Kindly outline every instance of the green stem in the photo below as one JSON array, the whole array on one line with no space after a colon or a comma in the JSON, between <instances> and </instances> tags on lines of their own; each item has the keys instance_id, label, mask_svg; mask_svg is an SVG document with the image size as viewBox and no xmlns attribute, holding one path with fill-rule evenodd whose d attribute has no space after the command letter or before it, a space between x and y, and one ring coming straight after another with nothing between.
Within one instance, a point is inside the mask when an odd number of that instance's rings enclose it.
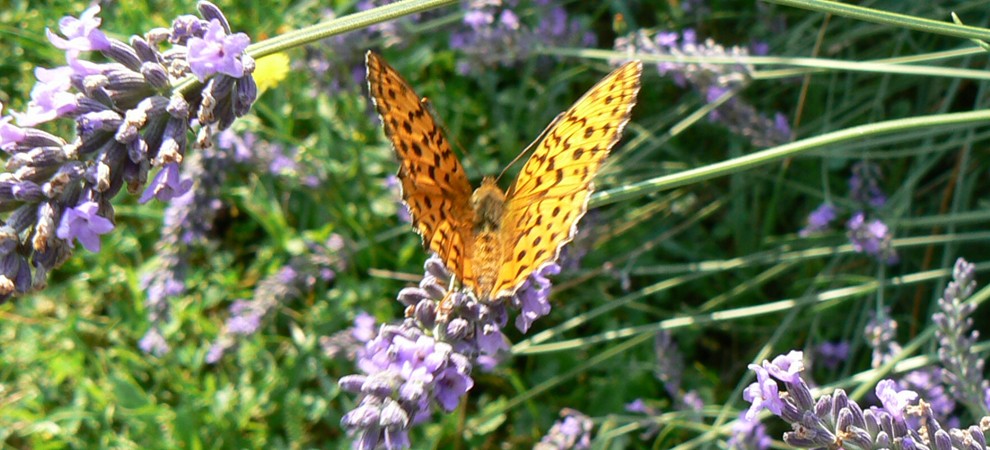
<instances>
[{"instance_id":1,"label":"green stem","mask_svg":"<svg viewBox=\"0 0 990 450\"><path fill-rule=\"evenodd\" d=\"M990 30L979 28L895 13L827 0L765 0L771 3L796 7L859 20L911 29L931 33L967 39L990 40Z\"/></svg>"},{"instance_id":2,"label":"green stem","mask_svg":"<svg viewBox=\"0 0 990 450\"><path fill-rule=\"evenodd\" d=\"M618 187L596 193L590 200L589 207L596 207L640 197L652 193L736 173L798 155L803 152L835 144L895 133L926 128L943 128L947 126L986 122L990 119L990 111L974 111L961 113L941 114L894 120L858 126L809 138L739 157L669 175L657 177L627 186Z\"/></svg>"},{"instance_id":3,"label":"green stem","mask_svg":"<svg viewBox=\"0 0 990 450\"><path fill-rule=\"evenodd\" d=\"M328 37L356 30L403 16L417 13L457 3L459 0L404 0L392 4L356 13L300 29L253 44L246 49L247 53L254 58L258 58L268 55L318 41Z\"/></svg>"}]
</instances>

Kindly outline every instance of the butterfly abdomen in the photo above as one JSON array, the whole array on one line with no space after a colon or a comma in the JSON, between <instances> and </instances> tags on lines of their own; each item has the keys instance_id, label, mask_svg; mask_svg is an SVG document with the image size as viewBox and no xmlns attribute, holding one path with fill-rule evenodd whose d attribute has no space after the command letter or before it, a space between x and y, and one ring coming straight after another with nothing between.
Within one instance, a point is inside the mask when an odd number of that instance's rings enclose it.
<instances>
[{"instance_id":1,"label":"butterfly abdomen","mask_svg":"<svg viewBox=\"0 0 990 450\"><path fill-rule=\"evenodd\" d=\"M475 240L473 248L473 258L475 262L475 270L476 294L484 300L488 300L501 267L504 245L500 238L504 235L501 231L505 206L505 194L497 185L493 178L486 177L479 188L472 194L471 205L474 212L474 228Z\"/></svg>"}]
</instances>

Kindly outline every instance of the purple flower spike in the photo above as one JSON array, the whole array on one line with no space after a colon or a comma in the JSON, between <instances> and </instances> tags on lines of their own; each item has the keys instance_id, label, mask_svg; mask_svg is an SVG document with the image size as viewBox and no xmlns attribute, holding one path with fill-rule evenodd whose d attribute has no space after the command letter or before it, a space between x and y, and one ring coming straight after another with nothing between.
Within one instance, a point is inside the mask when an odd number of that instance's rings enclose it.
<instances>
[{"instance_id":1,"label":"purple flower spike","mask_svg":"<svg viewBox=\"0 0 990 450\"><path fill-rule=\"evenodd\" d=\"M1 223L11 224L23 243L0 260L0 300L8 292L24 290L22 279L29 274L31 289L44 288L46 275L70 256L74 240L90 250L99 250L99 235L113 230L111 199L125 187L130 193L145 191L143 202L153 196L179 205L168 213L165 226L176 234L161 246L160 258L168 273L153 277L147 305L153 326L141 347L162 354L160 322L168 316L159 289L170 282L182 286L182 247L206 235L216 202L200 202L212 197L223 175L218 159L211 159L211 136L247 112L258 91L253 79L254 61L242 53L249 42L246 35L217 31L210 21L225 22L219 8L202 0L199 7L205 19L186 15L175 20L172 28L159 28L123 41L110 38L100 30L99 6L90 7L79 18L63 17L57 32L48 30L49 42L65 52L66 64L53 69L35 68L36 82L26 109L0 117L0 149L11 155L7 160L8 177L0 186L5 205ZM179 92L172 89L179 81L192 75L191 64L199 70L207 67L213 75L203 86ZM75 125L59 124L52 129L75 130L75 136L63 138L33 127L57 119L71 119ZM180 178L180 163L206 159L203 172ZM199 59L191 58L188 42L197 39L206 44L195 46ZM152 169L160 169L151 186L145 190ZM88 60L87 52L100 51L98 62ZM27 274L21 272L21 261L32 261ZM191 180L197 180L199 192L191 196ZM192 216L193 227L182 223ZM199 138L189 145L193 134Z\"/></svg>"},{"instance_id":2,"label":"purple flower spike","mask_svg":"<svg viewBox=\"0 0 990 450\"><path fill-rule=\"evenodd\" d=\"M846 224L847 233L854 250L858 253L864 253L870 255L887 264L895 264L898 260L898 256L891 243L892 237L888 226L878 219L866 220L865 212L857 212Z\"/></svg>"},{"instance_id":3,"label":"purple flower spike","mask_svg":"<svg viewBox=\"0 0 990 450\"><path fill-rule=\"evenodd\" d=\"M219 20L211 20L203 37L193 37L188 40L189 56L189 67L193 74L203 81L210 76L217 73L222 73L235 78L241 78L244 74L244 67L241 60L242 53L250 43L250 39L243 33L227 35Z\"/></svg>"},{"instance_id":4,"label":"purple flower spike","mask_svg":"<svg viewBox=\"0 0 990 450\"><path fill-rule=\"evenodd\" d=\"M798 371L797 382L785 383L787 391L781 395L781 418L788 423L793 431L785 432L782 439L792 448L865 449L890 449L894 450L927 449L949 450L954 449L986 449L983 427L973 426L967 429L943 429L929 399L909 390L900 390L893 380L883 380L876 386L876 394L884 406L864 409L846 395L841 388L814 400L807 383ZM764 448L751 441L746 442L733 439L730 449ZM753 408L740 420L751 420ZM937 396L945 395L936 391L930 391ZM743 397L749 397L749 387ZM761 366L750 365L755 370ZM981 422L985 428L986 417ZM758 370L757 379L762 379Z\"/></svg>"},{"instance_id":5,"label":"purple flower spike","mask_svg":"<svg viewBox=\"0 0 990 450\"><path fill-rule=\"evenodd\" d=\"M736 46L726 47L710 39L699 40L694 29L686 29L679 33L641 29L629 35L616 38L613 48L621 54L649 54L676 58L702 58L700 62L687 62L669 61L657 63L655 67L661 76L668 77L678 86L692 89L709 103L727 94L737 93L746 87L750 81L754 68L740 57L748 57L750 52L748 48ZM777 113L772 117L763 114L752 105L736 95L730 95L727 99L711 112L710 119L724 125L731 131L746 138L756 147L768 147L781 144L790 140L791 131L785 115ZM703 62L706 57L722 59L739 58L739 62L735 64L714 64Z\"/></svg>"},{"instance_id":6,"label":"purple flower spike","mask_svg":"<svg viewBox=\"0 0 990 450\"><path fill-rule=\"evenodd\" d=\"M574 409L566 408L559 412L562 418L554 423L546 435L534 446L534 450L556 450L561 449L586 450L591 448L591 433L595 424L590 417Z\"/></svg>"},{"instance_id":7,"label":"purple flower spike","mask_svg":"<svg viewBox=\"0 0 990 450\"><path fill-rule=\"evenodd\" d=\"M816 349L817 356L820 358L821 364L830 369L834 369L838 367L848 359L850 351L850 344L846 341L841 341L837 342L824 342L818 345Z\"/></svg>"},{"instance_id":8,"label":"purple flower spike","mask_svg":"<svg viewBox=\"0 0 990 450\"><path fill-rule=\"evenodd\" d=\"M99 207L95 201L87 201L68 209L64 213L56 234L60 238L65 240L69 243L70 247L74 245L72 241L77 240L90 252L100 252L100 242L99 235L106 234L113 230L114 226L111 221L97 214Z\"/></svg>"},{"instance_id":9,"label":"purple flower spike","mask_svg":"<svg viewBox=\"0 0 990 450\"><path fill-rule=\"evenodd\" d=\"M452 279L439 257L433 255L425 264L426 273L418 287L406 288L399 292L398 299L406 308L406 319L400 323L382 325L378 332L358 354L357 366L363 374L343 377L338 383L342 389L360 394L359 406L344 416L341 423L355 437L355 446L359 448L373 448L397 442L408 447L407 440L391 440L389 432L400 438L404 438L410 427L425 421L436 411L449 412L455 410L474 384L471 373L474 367L490 368L496 365L501 352L509 348L502 330L508 322L510 308L518 310L526 329L537 318L549 311L548 295L551 283L546 276L559 272L559 266L551 263L535 274L510 298L503 298L492 301L479 301L470 290L447 291ZM393 421L388 425L380 421L361 419L375 415L384 418L389 404L398 406L389 411L392 417L405 417L409 420ZM328 352L339 353L334 344L342 338L331 337L320 342L327 344Z\"/></svg>"},{"instance_id":10,"label":"purple flower spike","mask_svg":"<svg viewBox=\"0 0 990 450\"><path fill-rule=\"evenodd\" d=\"M94 5L86 10L78 19L73 17L63 17L59 23L59 28L65 39L46 29L46 33L49 40L55 47L64 50L89 51L102 51L110 48L110 42L106 35L98 29L102 20L96 16L100 11L100 5Z\"/></svg>"}]
</instances>

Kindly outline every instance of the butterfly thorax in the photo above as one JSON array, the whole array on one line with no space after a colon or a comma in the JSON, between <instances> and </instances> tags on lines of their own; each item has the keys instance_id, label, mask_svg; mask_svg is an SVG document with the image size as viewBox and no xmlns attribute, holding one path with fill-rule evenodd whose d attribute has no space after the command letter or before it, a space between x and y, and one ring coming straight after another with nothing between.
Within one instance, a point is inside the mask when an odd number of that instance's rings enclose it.
<instances>
[{"instance_id":1,"label":"butterfly thorax","mask_svg":"<svg viewBox=\"0 0 990 450\"><path fill-rule=\"evenodd\" d=\"M502 235L501 229L505 207L505 194L498 186L493 178L486 177L479 188L474 191L471 198L471 204L474 214L474 232L475 240L473 248L473 258L475 262L477 293L483 300L488 300L498 274L504 246L501 240Z\"/></svg>"}]
</instances>

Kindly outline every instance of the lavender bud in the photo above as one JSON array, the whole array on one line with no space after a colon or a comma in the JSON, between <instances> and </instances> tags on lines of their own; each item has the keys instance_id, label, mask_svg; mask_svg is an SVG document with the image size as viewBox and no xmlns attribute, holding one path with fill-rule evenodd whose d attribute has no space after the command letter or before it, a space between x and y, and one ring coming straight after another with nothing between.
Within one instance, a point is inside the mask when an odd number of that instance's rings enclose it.
<instances>
[{"instance_id":1,"label":"lavender bud","mask_svg":"<svg viewBox=\"0 0 990 450\"><path fill-rule=\"evenodd\" d=\"M380 421L379 424L384 427L396 427L405 428L409 422L409 417L399 403L390 398L385 398L384 406L381 411Z\"/></svg>"},{"instance_id":2,"label":"lavender bud","mask_svg":"<svg viewBox=\"0 0 990 450\"><path fill-rule=\"evenodd\" d=\"M37 147L60 147L66 144L64 140L47 132L33 128L22 128L23 135L18 141L17 148L21 148L25 149Z\"/></svg>"},{"instance_id":3,"label":"lavender bud","mask_svg":"<svg viewBox=\"0 0 990 450\"><path fill-rule=\"evenodd\" d=\"M377 373L367 377L364 383L361 387L361 392L365 394L386 397L390 395L395 391L393 379L392 379L390 374L384 373Z\"/></svg>"},{"instance_id":4,"label":"lavender bud","mask_svg":"<svg viewBox=\"0 0 990 450\"><path fill-rule=\"evenodd\" d=\"M450 276L442 262L439 258L429 258L425 264L425 269L428 274L433 276L435 279L444 281L445 282L449 280Z\"/></svg>"},{"instance_id":5,"label":"lavender bud","mask_svg":"<svg viewBox=\"0 0 990 450\"><path fill-rule=\"evenodd\" d=\"M37 208L31 204L25 204L16 209L6 220L5 228L12 228L15 233L14 239L19 234L26 230L36 222L37 214ZM8 245L9 241L5 241L4 245Z\"/></svg>"},{"instance_id":6,"label":"lavender bud","mask_svg":"<svg viewBox=\"0 0 990 450\"><path fill-rule=\"evenodd\" d=\"M374 397L367 397L358 407L344 415L341 420L341 424L346 427L352 427L363 428L371 426L377 426L380 419L379 406L372 401L368 401Z\"/></svg>"},{"instance_id":7,"label":"lavender bud","mask_svg":"<svg viewBox=\"0 0 990 450\"><path fill-rule=\"evenodd\" d=\"M208 22L214 20L219 21L227 35L231 34L231 28L226 18L218 7L207 1L200 1L198 4L198 9L202 17Z\"/></svg>"},{"instance_id":8,"label":"lavender bud","mask_svg":"<svg viewBox=\"0 0 990 450\"><path fill-rule=\"evenodd\" d=\"M143 63L141 67L143 72L145 66L149 63L160 66L162 62L159 52L154 48L142 37L135 35L130 37L130 45L138 57Z\"/></svg>"},{"instance_id":9,"label":"lavender bud","mask_svg":"<svg viewBox=\"0 0 990 450\"><path fill-rule=\"evenodd\" d=\"M408 287L401 290L398 295L397 298L404 306L411 306L417 304L417 303L430 297L423 289L412 287Z\"/></svg>"},{"instance_id":10,"label":"lavender bud","mask_svg":"<svg viewBox=\"0 0 990 450\"><path fill-rule=\"evenodd\" d=\"M128 184L128 192L132 194L138 193L147 184L148 173L150 169L150 163L146 158L137 163L130 162L124 165L123 170L123 180Z\"/></svg>"},{"instance_id":11,"label":"lavender bud","mask_svg":"<svg viewBox=\"0 0 990 450\"><path fill-rule=\"evenodd\" d=\"M437 314L436 316L437 303L431 300L425 300L416 304L414 308L414 316L419 323L425 328L433 328L436 324Z\"/></svg>"},{"instance_id":12,"label":"lavender bud","mask_svg":"<svg viewBox=\"0 0 990 450\"><path fill-rule=\"evenodd\" d=\"M78 99L78 105L75 112L80 115L107 110L111 108L112 104L98 101L95 99L83 96ZM109 98L107 98L108 102Z\"/></svg>"},{"instance_id":13,"label":"lavender bud","mask_svg":"<svg viewBox=\"0 0 990 450\"><path fill-rule=\"evenodd\" d=\"M865 430L861 428L853 426L844 431L843 440L847 447L851 446L862 449L873 449L873 443L870 434Z\"/></svg>"},{"instance_id":14,"label":"lavender bud","mask_svg":"<svg viewBox=\"0 0 990 450\"><path fill-rule=\"evenodd\" d=\"M143 139L137 138L127 144L127 152L130 163L138 163L145 162L147 159L148 148L147 144Z\"/></svg>"},{"instance_id":15,"label":"lavender bud","mask_svg":"<svg viewBox=\"0 0 990 450\"><path fill-rule=\"evenodd\" d=\"M0 254L6 254L15 251L19 241L17 234L18 234L16 229L8 225L0 225Z\"/></svg>"},{"instance_id":16,"label":"lavender bud","mask_svg":"<svg viewBox=\"0 0 990 450\"><path fill-rule=\"evenodd\" d=\"M437 283L430 283L425 285L421 283L421 288L426 292L427 296L431 298L438 299L444 298L446 294L446 288Z\"/></svg>"},{"instance_id":17,"label":"lavender bud","mask_svg":"<svg viewBox=\"0 0 990 450\"><path fill-rule=\"evenodd\" d=\"M38 217L35 236L33 243L34 248L36 252L43 252L47 250L49 242L54 238L55 228L56 206L50 201L39 204L38 209Z\"/></svg>"},{"instance_id":18,"label":"lavender bud","mask_svg":"<svg viewBox=\"0 0 990 450\"><path fill-rule=\"evenodd\" d=\"M343 377L338 380L338 384L343 390L354 393L358 393L361 392L361 387L366 381L367 377L362 375L348 375Z\"/></svg>"},{"instance_id":19,"label":"lavender bud","mask_svg":"<svg viewBox=\"0 0 990 450\"><path fill-rule=\"evenodd\" d=\"M6 287L0 294L5 295L9 295L15 292L20 293L27 292L31 287L31 273L29 264L24 257L16 253L7 253L0 261L0 272L5 279L9 282ZM13 291L8 289L13 287Z\"/></svg>"},{"instance_id":20,"label":"lavender bud","mask_svg":"<svg viewBox=\"0 0 990 450\"><path fill-rule=\"evenodd\" d=\"M789 382L785 383L789 393L792 397L798 408L803 409L810 409L814 406L817 411L818 407L815 403L809 387L803 379L798 379L798 383L793 383ZM831 409L831 403L827 403L823 406L827 411Z\"/></svg>"},{"instance_id":21,"label":"lavender bud","mask_svg":"<svg viewBox=\"0 0 990 450\"><path fill-rule=\"evenodd\" d=\"M983 432L979 426L973 425L967 429L968 433L968 437L971 441L976 447L981 449L985 449L987 445L986 438Z\"/></svg>"},{"instance_id":22,"label":"lavender bud","mask_svg":"<svg viewBox=\"0 0 990 450\"><path fill-rule=\"evenodd\" d=\"M29 151L15 154L6 162L6 169L9 171L15 171L24 167L39 168L53 168L60 165L66 161L66 157L61 148L62 147L38 147Z\"/></svg>"},{"instance_id":23,"label":"lavender bud","mask_svg":"<svg viewBox=\"0 0 990 450\"><path fill-rule=\"evenodd\" d=\"M174 162L181 163L184 153L187 140L185 135L186 131L185 124L183 121L174 118L169 120L162 134L163 138L157 155L155 155L156 161L156 165L163 165Z\"/></svg>"},{"instance_id":24,"label":"lavender bud","mask_svg":"<svg viewBox=\"0 0 990 450\"><path fill-rule=\"evenodd\" d=\"M112 110L104 110L88 113L77 117L77 129L78 133L83 140L92 139L100 132L116 131L123 121L123 116Z\"/></svg>"},{"instance_id":25,"label":"lavender bud","mask_svg":"<svg viewBox=\"0 0 990 450\"><path fill-rule=\"evenodd\" d=\"M145 33L145 39L149 46L156 46L163 42L167 41L170 36L172 31L168 28L158 27L159 28L154 28Z\"/></svg>"},{"instance_id":26,"label":"lavender bud","mask_svg":"<svg viewBox=\"0 0 990 450\"><path fill-rule=\"evenodd\" d=\"M163 90L170 87L170 83L168 74L160 64L149 62L144 62L140 68L140 72L148 84L149 84L156 89Z\"/></svg>"},{"instance_id":27,"label":"lavender bud","mask_svg":"<svg viewBox=\"0 0 990 450\"><path fill-rule=\"evenodd\" d=\"M939 430L934 433L933 447L937 450L954 450L951 437L945 430Z\"/></svg>"},{"instance_id":28,"label":"lavender bud","mask_svg":"<svg viewBox=\"0 0 990 450\"><path fill-rule=\"evenodd\" d=\"M44 194L50 198L61 197L67 186L72 185L83 177L85 170L84 162L76 161L71 161L61 166L58 170L42 187Z\"/></svg>"},{"instance_id":29,"label":"lavender bud","mask_svg":"<svg viewBox=\"0 0 990 450\"><path fill-rule=\"evenodd\" d=\"M462 318L455 318L448 323L446 331L449 338L458 340L463 339L467 336L469 325L467 321Z\"/></svg>"},{"instance_id":30,"label":"lavender bud","mask_svg":"<svg viewBox=\"0 0 990 450\"><path fill-rule=\"evenodd\" d=\"M233 102L233 111L235 115L239 117L248 113L252 104L256 100L258 92L257 85L253 77L247 76L240 79L237 83L237 87ZM243 59L249 59L246 55Z\"/></svg>"},{"instance_id":31,"label":"lavender bud","mask_svg":"<svg viewBox=\"0 0 990 450\"><path fill-rule=\"evenodd\" d=\"M40 186L33 182L29 181L23 181L9 186L9 192L12 197L17 200L29 202L38 202L44 199L45 196ZM4 190L0 186L0 193Z\"/></svg>"},{"instance_id":32,"label":"lavender bud","mask_svg":"<svg viewBox=\"0 0 990 450\"><path fill-rule=\"evenodd\" d=\"M180 120L186 120L189 116L190 110L188 102L179 94L173 94L167 105L166 110L171 117Z\"/></svg>"},{"instance_id":33,"label":"lavender bud","mask_svg":"<svg viewBox=\"0 0 990 450\"><path fill-rule=\"evenodd\" d=\"M110 43L110 47L102 52L105 56L116 61L134 71L139 71L141 66L141 60L135 50L125 43L115 39L109 39Z\"/></svg>"}]
</instances>

